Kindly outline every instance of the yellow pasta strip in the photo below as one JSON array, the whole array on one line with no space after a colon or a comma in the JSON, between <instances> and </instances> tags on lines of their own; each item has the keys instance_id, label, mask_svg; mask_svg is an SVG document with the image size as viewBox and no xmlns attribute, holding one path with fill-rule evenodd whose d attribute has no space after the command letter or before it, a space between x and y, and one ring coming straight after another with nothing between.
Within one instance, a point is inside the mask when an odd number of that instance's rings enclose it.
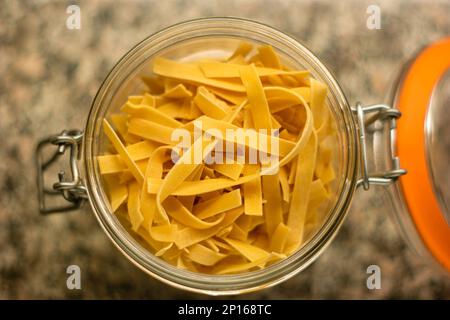
<instances>
[{"instance_id":1,"label":"yellow pasta strip","mask_svg":"<svg viewBox=\"0 0 450 320\"><path fill-rule=\"evenodd\" d=\"M280 131L279 136L281 138L292 141L295 141L297 137L293 134L288 131L289 130L283 129L285 130Z\"/></svg>"},{"instance_id":2,"label":"yellow pasta strip","mask_svg":"<svg viewBox=\"0 0 450 320\"><path fill-rule=\"evenodd\" d=\"M161 249L155 253L155 256L158 257L164 255L168 250L172 248L173 244L174 243L169 243L169 244Z\"/></svg>"},{"instance_id":3,"label":"yellow pasta strip","mask_svg":"<svg viewBox=\"0 0 450 320\"><path fill-rule=\"evenodd\" d=\"M278 164L279 167L283 166L294 158L305 146L308 141L311 134L313 130L313 125L312 116L311 112L303 98L295 92L291 90L282 88L267 88L264 92L284 92L284 94L291 95L292 99L296 99L302 104L305 109L306 113L306 121L303 130L300 135L294 147L290 150L288 154L281 159ZM282 143L280 138L280 151ZM272 170L269 167L268 171Z\"/></svg>"},{"instance_id":4,"label":"yellow pasta strip","mask_svg":"<svg viewBox=\"0 0 450 320\"><path fill-rule=\"evenodd\" d=\"M228 60L227 62L234 64L246 65L247 63L247 62L243 56L241 55L239 55L233 58Z\"/></svg>"},{"instance_id":5,"label":"yellow pasta strip","mask_svg":"<svg viewBox=\"0 0 450 320\"><path fill-rule=\"evenodd\" d=\"M172 217L176 220L185 225L197 229L206 229L214 226L218 224L223 220L224 216L223 214L216 219L212 222L206 222L192 214L189 210L185 208L181 202L175 197L170 197L162 203L168 215Z\"/></svg>"},{"instance_id":6,"label":"yellow pasta strip","mask_svg":"<svg viewBox=\"0 0 450 320\"><path fill-rule=\"evenodd\" d=\"M101 174L105 174L118 173L123 171L127 168L125 164L122 160L120 155L104 155L97 157ZM148 158L156 147L156 145L149 141L143 141L135 144L129 145L126 148L130 156L133 161L137 161L142 160Z\"/></svg>"},{"instance_id":7,"label":"yellow pasta strip","mask_svg":"<svg viewBox=\"0 0 450 320\"><path fill-rule=\"evenodd\" d=\"M102 156L98 156L97 159L101 175L102 174L107 174L118 173L124 171L126 168L126 166L118 155L104 155Z\"/></svg>"},{"instance_id":8,"label":"yellow pasta strip","mask_svg":"<svg viewBox=\"0 0 450 320\"><path fill-rule=\"evenodd\" d=\"M163 201L181 185L186 179L201 163L197 162L204 159L195 159L197 154L201 154L203 157L210 152L216 143L217 142L210 142L205 139L198 138L194 143L182 156L167 174L162 183L159 191L158 192L159 201ZM194 181L190 183L197 183L200 181Z\"/></svg>"},{"instance_id":9,"label":"yellow pasta strip","mask_svg":"<svg viewBox=\"0 0 450 320\"><path fill-rule=\"evenodd\" d=\"M137 161L149 158L150 156L153 152L158 146L157 144L151 141L142 141L127 146L126 148L131 158L135 161Z\"/></svg>"},{"instance_id":10,"label":"yellow pasta strip","mask_svg":"<svg viewBox=\"0 0 450 320\"><path fill-rule=\"evenodd\" d=\"M180 250L202 241L210 238L216 234L219 228L202 229L184 228L178 232L177 236L175 240L175 244Z\"/></svg>"},{"instance_id":11,"label":"yellow pasta strip","mask_svg":"<svg viewBox=\"0 0 450 320\"><path fill-rule=\"evenodd\" d=\"M201 129L205 131L209 130L210 134L214 136L220 132L220 138L226 141L240 144L243 143L247 146L261 151L268 154L272 152L270 148L271 144L271 139L278 143L279 147L278 153L274 151L274 154L282 156L286 155L293 150L296 144L291 141L270 136L270 135L258 132L253 129L243 129L227 122L210 118L211 117L203 116L197 119L194 125L201 124ZM253 135L257 139L245 139L245 141L241 141L240 137L252 137ZM227 133L227 129L230 132L236 133L236 136L230 137ZM259 141L267 141L263 143L259 143ZM215 131L211 131L212 128Z\"/></svg>"},{"instance_id":12,"label":"yellow pasta strip","mask_svg":"<svg viewBox=\"0 0 450 320\"><path fill-rule=\"evenodd\" d=\"M193 195L191 196L179 197L180 202L189 210L192 211L194 203L196 197L197 196ZM197 181L201 179L203 173L204 167L202 164L201 166L197 167L191 175L187 178L186 177L186 181Z\"/></svg>"},{"instance_id":13,"label":"yellow pasta strip","mask_svg":"<svg viewBox=\"0 0 450 320\"><path fill-rule=\"evenodd\" d=\"M172 243L172 245L162 256L163 259L168 262L172 264L174 264L180 256L184 255L183 254L174 244L173 246L173 242L170 242L168 243ZM164 243L163 241L162 243Z\"/></svg>"},{"instance_id":14,"label":"yellow pasta strip","mask_svg":"<svg viewBox=\"0 0 450 320\"><path fill-rule=\"evenodd\" d=\"M232 230L233 228L233 226L231 225L226 227L221 229L221 230L216 233L216 237L220 238L224 238L228 236Z\"/></svg>"},{"instance_id":15,"label":"yellow pasta strip","mask_svg":"<svg viewBox=\"0 0 450 320\"><path fill-rule=\"evenodd\" d=\"M295 243L299 244L303 239L304 228L307 206L310 194L310 190L313 177L314 168L316 160L317 146L317 137L314 132L310 137L310 138L304 150L300 154L297 162L296 179L294 186L287 223L287 226L292 230L288 240L289 244Z\"/></svg>"},{"instance_id":16,"label":"yellow pasta strip","mask_svg":"<svg viewBox=\"0 0 450 320\"><path fill-rule=\"evenodd\" d=\"M131 118L129 121L128 131L138 136L154 141L165 144L174 144L174 141L172 141L172 135L174 128L162 125L149 121L138 118Z\"/></svg>"},{"instance_id":17,"label":"yellow pasta strip","mask_svg":"<svg viewBox=\"0 0 450 320\"><path fill-rule=\"evenodd\" d=\"M192 211L194 215L201 219L209 218L215 215L232 209L241 206L242 204L240 189L237 189L232 191L211 199L203 202L201 202L194 206Z\"/></svg>"},{"instance_id":18,"label":"yellow pasta strip","mask_svg":"<svg viewBox=\"0 0 450 320\"><path fill-rule=\"evenodd\" d=\"M134 135L129 132L127 132L124 138L125 144L129 145L130 144L134 144L139 142L142 141L141 137L136 136Z\"/></svg>"},{"instance_id":19,"label":"yellow pasta strip","mask_svg":"<svg viewBox=\"0 0 450 320\"><path fill-rule=\"evenodd\" d=\"M288 179L286 171L284 167L280 168L279 176L282 193L282 195L283 201L288 202L289 202L290 196L290 189L288 181Z\"/></svg>"},{"instance_id":20,"label":"yellow pasta strip","mask_svg":"<svg viewBox=\"0 0 450 320\"><path fill-rule=\"evenodd\" d=\"M224 240L246 258L252 262L260 260L266 259L271 255L268 252L260 248L241 241L225 238Z\"/></svg>"},{"instance_id":21,"label":"yellow pasta strip","mask_svg":"<svg viewBox=\"0 0 450 320\"><path fill-rule=\"evenodd\" d=\"M222 99L235 105L240 105L243 101L247 100L246 96L242 93L231 91L223 90L219 88L207 87L207 89L211 91L214 94Z\"/></svg>"},{"instance_id":22,"label":"yellow pasta strip","mask_svg":"<svg viewBox=\"0 0 450 320\"><path fill-rule=\"evenodd\" d=\"M292 102L296 104L305 105L311 100L311 88L305 87L287 88L279 86L268 86L263 88L266 96L269 101L278 99L284 101L288 102Z\"/></svg>"},{"instance_id":23,"label":"yellow pasta strip","mask_svg":"<svg viewBox=\"0 0 450 320\"><path fill-rule=\"evenodd\" d=\"M331 126L329 119L331 116L328 109L326 105L323 108L322 122L320 126L317 130L318 138L320 142L330 136L330 131L333 130L329 127Z\"/></svg>"},{"instance_id":24,"label":"yellow pasta strip","mask_svg":"<svg viewBox=\"0 0 450 320\"><path fill-rule=\"evenodd\" d=\"M148 163L149 162L144 159L144 160L137 161L136 163L140 170L145 173L146 171L147 165Z\"/></svg>"},{"instance_id":25,"label":"yellow pasta strip","mask_svg":"<svg viewBox=\"0 0 450 320\"><path fill-rule=\"evenodd\" d=\"M275 52L272 46L268 45L264 45L266 46L260 46L258 49L259 54L258 57L265 67L268 67L278 69L282 69L281 63L280 60L278 56Z\"/></svg>"},{"instance_id":26,"label":"yellow pasta strip","mask_svg":"<svg viewBox=\"0 0 450 320\"><path fill-rule=\"evenodd\" d=\"M139 95L133 95L128 97L128 101L131 101L132 103L139 104L143 101L144 97L145 96Z\"/></svg>"},{"instance_id":27,"label":"yellow pasta strip","mask_svg":"<svg viewBox=\"0 0 450 320\"><path fill-rule=\"evenodd\" d=\"M216 252L220 252L220 248L218 247L217 246L212 240L213 239L208 239L204 241L206 246L207 246L211 249Z\"/></svg>"},{"instance_id":28,"label":"yellow pasta strip","mask_svg":"<svg viewBox=\"0 0 450 320\"><path fill-rule=\"evenodd\" d=\"M242 215L236 222L236 223L239 227L247 232L250 232L252 228L252 222L254 218L254 216Z\"/></svg>"},{"instance_id":29,"label":"yellow pasta strip","mask_svg":"<svg viewBox=\"0 0 450 320\"><path fill-rule=\"evenodd\" d=\"M127 126L128 116L123 114L115 114L111 115L111 121L118 132L123 139L126 137L128 130Z\"/></svg>"},{"instance_id":30,"label":"yellow pasta strip","mask_svg":"<svg viewBox=\"0 0 450 320\"><path fill-rule=\"evenodd\" d=\"M254 246L261 248L264 248L265 251L267 247L267 251L269 249L270 245L269 239L266 233L260 232L256 233L255 232L253 236L250 240L250 243Z\"/></svg>"},{"instance_id":31,"label":"yellow pasta strip","mask_svg":"<svg viewBox=\"0 0 450 320\"><path fill-rule=\"evenodd\" d=\"M326 165L325 165L319 177L322 181L324 183L328 183L333 181L334 179L335 181L336 175L333 166L330 164Z\"/></svg>"},{"instance_id":32,"label":"yellow pasta strip","mask_svg":"<svg viewBox=\"0 0 450 320\"><path fill-rule=\"evenodd\" d=\"M232 229L230 232L227 237L236 240L243 241L247 241L248 233L237 225L238 224L234 224L232 225Z\"/></svg>"},{"instance_id":33,"label":"yellow pasta strip","mask_svg":"<svg viewBox=\"0 0 450 320\"><path fill-rule=\"evenodd\" d=\"M210 241L217 247L222 251L224 250L229 252L231 251L235 251L231 246L223 242L222 241L215 238L211 238Z\"/></svg>"},{"instance_id":34,"label":"yellow pasta strip","mask_svg":"<svg viewBox=\"0 0 450 320\"><path fill-rule=\"evenodd\" d=\"M267 81L271 84L275 86L280 86L280 87L284 86L284 84L282 78L278 75L272 75L267 77Z\"/></svg>"},{"instance_id":35,"label":"yellow pasta strip","mask_svg":"<svg viewBox=\"0 0 450 320\"><path fill-rule=\"evenodd\" d=\"M119 177L119 183L121 184L125 184L135 179L129 170L126 170L121 173Z\"/></svg>"},{"instance_id":36,"label":"yellow pasta strip","mask_svg":"<svg viewBox=\"0 0 450 320\"><path fill-rule=\"evenodd\" d=\"M215 176L214 169L210 168L206 166L204 168L202 177L204 178L208 177L209 178L215 178Z\"/></svg>"},{"instance_id":37,"label":"yellow pasta strip","mask_svg":"<svg viewBox=\"0 0 450 320\"><path fill-rule=\"evenodd\" d=\"M192 92L187 89L183 84L179 84L171 88L162 94L161 97L165 98L178 99L187 98L192 97Z\"/></svg>"},{"instance_id":38,"label":"yellow pasta strip","mask_svg":"<svg viewBox=\"0 0 450 320\"><path fill-rule=\"evenodd\" d=\"M156 208L156 194L148 194L145 182L142 187L140 196L141 202L141 212L144 218L143 225L149 231L151 227L155 218ZM171 148L166 146L162 146L155 150L149 158L147 168L145 172L145 177L146 181L150 178L161 178L163 173L163 163L165 159L165 155L167 151L171 150ZM160 214L156 217L160 218L161 222L168 222L168 217L158 212Z\"/></svg>"},{"instance_id":39,"label":"yellow pasta strip","mask_svg":"<svg viewBox=\"0 0 450 320\"><path fill-rule=\"evenodd\" d=\"M189 111L190 120L191 119L195 119L203 115L203 113L196 104L192 101L190 101L189 106L190 106Z\"/></svg>"},{"instance_id":40,"label":"yellow pasta strip","mask_svg":"<svg viewBox=\"0 0 450 320\"><path fill-rule=\"evenodd\" d=\"M267 98L269 106L270 112L273 113L277 113L281 111L286 109L291 108L299 104L299 102L288 98L288 97L277 96L275 97L269 97ZM291 90L296 93L297 93L303 98L306 103L310 103L310 88L298 87L300 88L295 88ZM269 91L265 90L267 91L265 92L271 92ZM268 88L270 87L265 87Z\"/></svg>"},{"instance_id":41,"label":"yellow pasta strip","mask_svg":"<svg viewBox=\"0 0 450 320\"><path fill-rule=\"evenodd\" d=\"M175 241L176 246L180 249L186 248L194 244L210 238L215 235L221 230L226 227L232 224L243 212L243 207L239 207L231 210L225 214L224 219L217 225L211 228L205 229L184 228L178 232Z\"/></svg>"},{"instance_id":42,"label":"yellow pasta strip","mask_svg":"<svg viewBox=\"0 0 450 320\"><path fill-rule=\"evenodd\" d=\"M210 238L216 234L220 229L219 227L212 227L214 228L204 229L185 228L179 231L175 240L175 243L178 248L181 249L185 248Z\"/></svg>"},{"instance_id":43,"label":"yellow pasta strip","mask_svg":"<svg viewBox=\"0 0 450 320\"><path fill-rule=\"evenodd\" d=\"M136 232L139 228L144 219L140 211L140 201L139 199L140 187L138 183L133 181L129 185L128 207L128 211L132 228Z\"/></svg>"},{"instance_id":44,"label":"yellow pasta strip","mask_svg":"<svg viewBox=\"0 0 450 320\"><path fill-rule=\"evenodd\" d=\"M254 128L254 123L252 117L251 111L250 108L246 108L244 111L243 125L242 123L242 125L244 129Z\"/></svg>"},{"instance_id":45,"label":"yellow pasta strip","mask_svg":"<svg viewBox=\"0 0 450 320\"><path fill-rule=\"evenodd\" d=\"M283 214L281 205L282 203L281 191L279 173L272 175L266 175L262 177L262 192L265 200L267 201L264 205L264 214L266 229L268 234L271 236L275 229L283 220Z\"/></svg>"},{"instance_id":46,"label":"yellow pasta strip","mask_svg":"<svg viewBox=\"0 0 450 320\"><path fill-rule=\"evenodd\" d=\"M239 69L241 79L246 89L247 94L251 112L255 127L255 129L271 129L271 122L270 113L266 97L264 92L263 87L257 73L256 69L254 65L249 65Z\"/></svg>"},{"instance_id":47,"label":"yellow pasta strip","mask_svg":"<svg viewBox=\"0 0 450 320\"><path fill-rule=\"evenodd\" d=\"M305 102L309 103L311 100L312 93L311 92L311 88L305 87L295 87L297 88L292 88L291 90L302 97L303 98Z\"/></svg>"},{"instance_id":48,"label":"yellow pasta strip","mask_svg":"<svg viewBox=\"0 0 450 320\"><path fill-rule=\"evenodd\" d=\"M271 124L273 129L280 129L282 126L278 121L272 114L271 117Z\"/></svg>"},{"instance_id":49,"label":"yellow pasta strip","mask_svg":"<svg viewBox=\"0 0 450 320\"><path fill-rule=\"evenodd\" d=\"M155 94L159 94L163 92L164 91L164 87L160 78L158 77L154 77L142 76L141 79L149 89L151 93Z\"/></svg>"},{"instance_id":50,"label":"yellow pasta strip","mask_svg":"<svg viewBox=\"0 0 450 320\"><path fill-rule=\"evenodd\" d=\"M252 216L251 222L249 228L250 231L254 229L258 226L263 224L264 222L264 218L261 216Z\"/></svg>"},{"instance_id":51,"label":"yellow pasta strip","mask_svg":"<svg viewBox=\"0 0 450 320\"><path fill-rule=\"evenodd\" d=\"M144 177L142 173L136 164L132 159L124 146L117 135L112 128L105 118L103 121L103 128L105 133L114 147L121 157L124 162L130 170L133 175L140 184L143 184Z\"/></svg>"},{"instance_id":52,"label":"yellow pasta strip","mask_svg":"<svg viewBox=\"0 0 450 320\"><path fill-rule=\"evenodd\" d=\"M228 163L218 164L217 163L212 165L212 168L216 171L225 176L234 180L237 180L242 172L244 167L244 165L240 163L236 163L226 164Z\"/></svg>"},{"instance_id":53,"label":"yellow pasta strip","mask_svg":"<svg viewBox=\"0 0 450 320\"><path fill-rule=\"evenodd\" d=\"M229 61L239 56L245 57L247 55L253 50L253 45L250 43L243 41L241 41L238 46L234 52L227 60Z\"/></svg>"},{"instance_id":54,"label":"yellow pasta strip","mask_svg":"<svg viewBox=\"0 0 450 320\"><path fill-rule=\"evenodd\" d=\"M284 224L284 223L280 222L274 231L272 237L271 236L270 251L272 252L284 253L284 248L289 235L290 235L291 229Z\"/></svg>"},{"instance_id":55,"label":"yellow pasta strip","mask_svg":"<svg viewBox=\"0 0 450 320\"><path fill-rule=\"evenodd\" d=\"M206 266L211 266L215 264L221 260L226 257L226 255L221 253L216 252L200 244L196 244L189 248L189 252L188 257L193 261Z\"/></svg>"},{"instance_id":56,"label":"yellow pasta strip","mask_svg":"<svg viewBox=\"0 0 450 320\"><path fill-rule=\"evenodd\" d=\"M184 81L196 83L219 88L227 90L241 92L245 92L245 89L241 83L212 79L208 78L204 76L199 66L191 64L184 64L173 61L163 58L155 58L153 63L153 72L159 75Z\"/></svg>"},{"instance_id":57,"label":"yellow pasta strip","mask_svg":"<svg viewBox=\"0 0 450 320\"><path fill-rule=\"evenodd\" d=\"M224 214L224 217L222 221L215 227L214 228L218 227L220 228L224 228L229 226L232 224L243 214L244 210L243 206L226 211Z\"/></svg>"},{"instance_id":58,"label":"yellow pasta strip","mask_svg":"<svg viewBox=\"0 0 450 320\"><path fill-rule=\"evenodd\" d=\"M221 178L210 179L195 181L185 181L180 183L175 189L170 192L172 195L179 196L185 196L198 195L213 191L224 189L240 185L247 182L260 177L260 174L250 175L244 176L236 180ZM149 178L147 182L148 183L148 187L147 191L152 194L158 193L163 183L163 180L157 179Z\"/></svg>"},{"instance_id":59,"label":"yellow pasta strip","mask_svg":"<svg viewBox=\"0 0 450 320\"><path fill-rule=\"evenodd\" d=\"M140 227L137 232L137 233L146 243L147 244L151 246L155 251L159 251L161 249L165 246L167 246L167 243L163 243L155 240L151 237L146 229L142 227Z\"/></svg>"},{"instance_id":60,"label":"yellow pasta strip","mask_svg":"<svg viewBox=\"0 0 450 320\"><path fill-rule=\"evenodd\" d=\"M290 74L286 75L280 75L281 78L286 87L292 88L295 87L299 86L301 84L303 83L300 83L305 81L300 81L298 80L298 76L294 74L295 75L291 75Z\"/></svg>"},{"instance_id":61,"label":"yellow pasta strip","mask_svg":"<svg viewBox=\"0 0 450 320\"><path fill-rule=\"evenodd\" d=\"M172 118L181 119L186 119L191 120L193 119L191 113L191 106L185 103L181 100L175 100L166 103L160 106L158 109L161 112Z\"/></svg>"},{"instance_id":62,"label":"yellow pasta strip","mask_svg":"<svg viewBox=\"0 0 450 320\"><path fill-rule=\"evenodd\" d=\"M316 179L318 180L314 180L311 184L311 187L308 206L308 210L313 209L315 209L330 197L329 196L327 190L326 190L322 180L320 179Z\"/></svg>"},{"instance_id":63,"label":"yellow pasta strip","mask_svg":"<svg viewBox=\"0 0 450 320\"><path fill-rule=\"evenodd\" d=\"M128 196L128 190L127 186L122 184L116 183L111 183L109 187L109 195L112 212L115 212L120 206L122 204L127 200Z\"/></svg>"},{"instance_id":64,"label":"yellow pasta strip","mask_svg":"<svg viewBox=\"0 0 450 320\"><path fill-rule=\"evenodd\" d=\"M211 78L240 78L240 70L243 66L243 65L227 63L213 62L204 62L200 63L200 67L206 77ZM256 72L259 77L269 76L274 75L288 75L305 76L309 75L309 71L288 71L277 69L270 68L256 67Z\"/></svg>"},{"instance_id":65,"label":"yellow pasta strip","mask_svg":"<svg viewBox=\"0 0 450 320\"><path fill-rule=\"evenodd\" d=\"M231 123L236 120L239 115L241 111L244 106L243 105L241 106L237 106L229 108L229 110L225 116L221 119L226 122Z\"/></svg>"},{"instance_id":66,"label":"yellow pasta strip","mask_svg":"<svg viewBox=\"0 0 450 320\"><path fill-rule=\"evenodd\" d=\"M263 259L257 260L253 262L239 263L231 263L222 265L218 265L213 271L214 274L222 275L227 274L237 273L249 270L253 268L258 267L265 263L268 259L269 258L265 258Z\"/></svg>"},{"instance_id":67,"label":"yellow pasta strip","mask_svg":"<svg viewBox=\"0 0 450 320\"><path fill-rule=\"evenodd\" d=\"M290 185L294 184L296 175L297 167L297 158L293 160L292 159L292 164L291 164L288 178L288 182Z\"/></svg>"},{"instance_id":68,"label":"yellow pasta strip","mask_svg":"<svg viewBox=\"0 0 450 320\"><path fill-rule=\"evenodd\" d=\"M157 192L156 199L157 207L160 213L164 215L165 208L160 204L182 183L201 165L198 161L203 161L207 154L209 154L216 144L217 141L211 143L205 139L199 138L194 143L181 157L177 162L170 170L165 177L160 187ZM196 159L197 154L202 154L202 159ZM193 181L192 183L199 182L197 181Z\"/></svg>"},{"instance_id":69,"label":"yellow pasta strip","mask_svg":"<svg viewBox=\"0 0 450 320\"><path fill-rule=\"evenodd\" d=\"M145 93L140 102L136 103L133 103L133 101L127 100L133 105L144 105L150 107L156 107L157 104L156 99L154 96L148 93Z\"/></svg>"},{"instance_id":70,"label":"yellow pasta strip","mask_svg":"<svg viewBox=\"0 0 450 320\"><path fill-rule=\"evenodd\" d=\"M303 98L305 102L309 103L311 99L311 88L309 87L297 87L288 89L288 91L281 90L281 91L275 89L287 89L281 86L267 86L263 89L265 89L265 93L268 100L269 101L274 101L278 100L288 102L293 100L292 97L288 92L294 92L299 95Z\"/></svg>"},{"instance_id":71,"label":"yellow pasta strip","mask_svg":"<svg viewBox=\"0 0 450 320\"><path fill-rule=\"evenodd\" d=\"M311 100L310 104L314 119L314 124L316 129L318 129L322 126L324 119L324 112L325 114L324 108L326 107L325 102L328 88L322 83L314 79L310 79L311 87Z\"/></svg>"},{"instance_id":72,"label":"yellow pasta strip","mask_svg":"<svg viewBox=\"0 0 450 320\"><path fill-rule=\"evenodd\" d=\"M197 181L201 179L202 177L205 166L202 165L195 169L189 177L186 178L186 181ZM188 210L192 211L192 209L194 205L195 199L198 197L194 195L190 196L182 197L178 197L178 198Z\"/></svg>"},{"instance_id":73,"label":"yellow pasta strip","mask_svg":"<svg viewBox=\"0 0 450 320\"><path fill-rule=\"evenodd\" d=\"M246 215L259 216L263 216L262 193L261 180L259 177L258 179L254 179L250 181L243 184L244 201L245 213ZM260 169L258 165L246 165L245 173L250 175L252 174L256 174Z\"/></svg>"},{"instance_id":74,"label":"yellow pasta strip","mask_svg":"<svg viewBox=\"0 0 450 320\"><path fill-rule=\"evenodd\" d=\"M174 128L181 127L183 123L181 123L160 110L155 108L142 105L135 105L129 102L127 102L121 109L121 111L127 113L132 116L150 121L155 122L162 125Z\"/></svg>"},{"instance_id":75,"label":"yellow pasta strip","mask_svg":"<svg viewBox=\"0 0 450 320\"><path fill-rule=\"evenodd\" d=\"M220 101L214 97L214 95L210 93L205 87L200 87L197 89L197 93L193 101L202 112L206 115L215 119L221 119L225 117L228 111L228 107L225 102Z\"/></svg>"},{"instance_id":76,"label":"yellow pasta strip","mask_svg":"<svg viewBox=\"0 0 450 320\"><path fill-rule=\"evenodd\" d=\"M157 241L164 242L174 242L175 240L178 229L176 225L172 224L165 224L167 225L154 226L149 229L149 233L152 238Z\"/></svg>"}]
</instances>

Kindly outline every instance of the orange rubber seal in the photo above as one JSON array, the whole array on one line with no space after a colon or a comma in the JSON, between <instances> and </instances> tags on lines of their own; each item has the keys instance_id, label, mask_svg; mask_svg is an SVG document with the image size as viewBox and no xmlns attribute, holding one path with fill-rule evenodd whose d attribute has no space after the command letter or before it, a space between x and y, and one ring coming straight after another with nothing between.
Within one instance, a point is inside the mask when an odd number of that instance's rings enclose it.
<instances>
[{"instance_id":1,"label":"orange rubber seal","mask_svg":"<svg viewBox=\"0 0 450 320\"><path fill-rule=\"evenodd\" d=\"M397 151L403 167L407 168L408 174L400 178L401 185L408 208L418 232L428 249L443 266L450 272L450 229L439 207L438 201L433 191L432 183L428 169L426 151L425 122L428 108L434 88L443 75L450 67L450 38L446 38L424 49L411 64L407 72L398 96L397 107L402 113L402 119L398 121L397 136Z\"/></svg>"}]
</instances>

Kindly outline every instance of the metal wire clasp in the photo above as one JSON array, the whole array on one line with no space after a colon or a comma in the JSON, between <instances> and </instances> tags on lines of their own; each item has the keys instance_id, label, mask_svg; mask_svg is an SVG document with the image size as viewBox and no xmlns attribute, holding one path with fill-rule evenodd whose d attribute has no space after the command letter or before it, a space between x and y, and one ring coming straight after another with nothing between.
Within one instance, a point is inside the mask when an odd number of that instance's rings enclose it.
<instances>
[{"instance_id":1,"label":"metal wire clasp","mask_svg":"<svg viewBox=\"0 0 450 320\"><path fill-rule=\"evenodd\" d=\"M388 121L390 127L389 134L392 136L395 132L397 119L401 117L401 114L399 110L383 104L379 104L364 106L359 102L357 102L355 107L351 108L356 117L358 125L360 150L360 169L361 178L358 182L358 186L363 185L364 190L368 190L372 184L375 185L388 185L395 181L401 176L408 172L404 169L400 168L399 159L394 155L392 155L392 169L381 173L369 174L368 166L368 162L366 134L366 127L378 120Z\"/></svg>"},{"instance_id":2,"label":"metal wire clasp","mask_svg":"<svg viewBox=\"0 0 450 320\"><path fill-rule=\"evenodd\" d=\"M83 136L83 132L79 130L64 131L59 135L54 135L40 141L37 146L36 151L37 179L39 206L40 212L44 214L74 210L79 208L84 200L87 196L86 190L82 182L78 166L79 151ZM69 154L70 162L71 180L68 180L65 171L60 171L58 174L59 182L54 183L51 189L46 187L44 183L44 173L57 159L65 153L67 149L71 149ZM62 195L70 204L63 206L46 206L46 198L56 195L58 196ZM44 160L43 149L50 144L58 147L49 159Z\"/></svg>"}]
</instances>

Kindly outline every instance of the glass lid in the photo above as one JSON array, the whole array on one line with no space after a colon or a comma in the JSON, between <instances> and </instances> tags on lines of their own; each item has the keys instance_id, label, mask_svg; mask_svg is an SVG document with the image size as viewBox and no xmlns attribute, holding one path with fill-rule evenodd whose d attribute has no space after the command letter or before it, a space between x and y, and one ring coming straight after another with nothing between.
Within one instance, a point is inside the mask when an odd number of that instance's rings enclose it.
<instances>
[{"instance_id":1,"label":"glass lid","mask_svg":"<svg viewBox=\"0 0 450 320\"><path fill-rule=\"evenodd\" d=\"M437 84L433 92L427 114L425 126L426 138L426 143L429 171L432 181L435 194L440 208L450 226L450 124L450 69L448 69Z\"/></svg>"},{"instance_id":2,"label":"glass lid","mask_svg":"<svg viewBox=\"0 0 450 320\"><path fill-rule=\"evenodd\" d=\"M395 106L402 112L402 119L398 122L397 139L397 152L403 167L409 172L400 179L402 194L415 227L426 247L445 268L450 271L450 153L450 129L448 122L450 115L448 109L450 105L450 37L430 45L422 50L408 65L399 84L395 102Z\"/></svg>"}]
</instances>

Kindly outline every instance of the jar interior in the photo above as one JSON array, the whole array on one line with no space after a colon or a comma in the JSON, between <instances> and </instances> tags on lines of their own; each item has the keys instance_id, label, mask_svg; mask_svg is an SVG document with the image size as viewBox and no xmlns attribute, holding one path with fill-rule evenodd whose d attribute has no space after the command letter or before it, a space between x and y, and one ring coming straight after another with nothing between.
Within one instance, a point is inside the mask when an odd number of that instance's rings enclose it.
<instances>
[{"instance_id":1,"label":"jar interior","mask_svg":"<svg viewBox=\"0 0 450 320\"><path fill-rule=\"evenodd\" d=\"M327 69L307 50L290 37L282 38L273 37L250 30L242 29L237 32L226 28L222 30L208 32L195 30L192 35L176 29L176 34L183 34L182 38L170 37L171 29L162 42L149 38L131 50L116 66L108 77L98 94L88 121L86 142L88 146L86 154L87 171L92 170L92 176L88 173L91 191L94 198L91 202L96 212L100 211L99 219L103 227L116 245L141 269L170 284L190 290L213 294L224 293L229 294L262 287L279 282L300 271L312 262L311 256L316 257L325 247L333 237L343 219L356 183L356 143L354 123L349 106L338 85ZM92 160L97 156L105 153L109 147L109 143L101 128L102 120L119 111L130 95L138 95L148 90L140 77L152 75L152 60L156 57L163 57L183 62L206 58L219 59L229 57L241 41L250 42L254 44L270 44L278 54L284 66L294 70L309 70L312 77L325 83L329 88L326 102L336 134L332 137L335 150L332 162L337 177L329 190L332 200L320 209L323 217L320 224L308 232L307 239L294 254L264 269L231 276L209 276L181 270L152 255L145 243L135 237L126 224L113 214L105 191L97 162ZM256 24L265 30L274 29ZM279 31L272 31L279 35Z\"/></svg>"}]
</instances>

